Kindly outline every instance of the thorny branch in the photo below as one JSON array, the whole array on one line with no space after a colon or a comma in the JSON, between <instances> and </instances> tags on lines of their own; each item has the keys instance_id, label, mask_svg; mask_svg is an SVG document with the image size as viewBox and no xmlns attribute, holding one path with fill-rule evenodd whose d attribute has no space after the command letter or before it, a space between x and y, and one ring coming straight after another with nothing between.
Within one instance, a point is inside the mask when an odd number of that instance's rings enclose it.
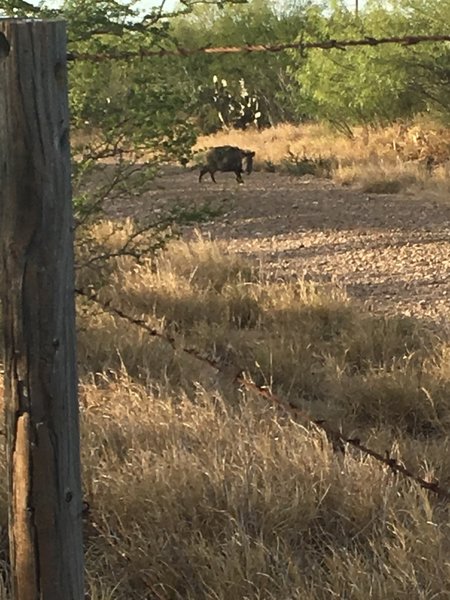
<instances>
[{"instance_id":1,"label":"thorny branch","mask_svg":"<svg viewBox=\"0 0 450 600\"><path fill-rule=\"evenodd\" d=\"M438 481L429 481L419 476L407 468L398 460L390 456L388 452L384 455L362 444L360 439L346 437L338 431L330 428L325 420L315 419L305 411L284 400L274 393L266 386L262 386L255 383L249 378L242 369L236 369L236 374L233 378L234 383L254 392L263 397L273 404L278 405L290 415L301 419L325 432L335 450L345 451L345 444L351 446L363 454L372 457L378 462L386 466L395 474L399 473L414 481L422 488L432 492L442 499L450 502L450 491L441 487ZM156 337L170 344L175 351L179 350L210 366L222 374L227 375L219 361L192 347L178 346L174 337L160 331L156 328L152 327L144 320L133 317L116 307L112 306L110 301L103 302L94 291L90 292L82 289L76 289L75 292L96 304L106 312L115 315L144 330L152 337Z\"/></svg>"},{"instance_id":2,"label":"thorny branch","mask_svg":"<svg viewBox=\"0 0 450 600\"><path fill-rule=\"evenodd\" d=\"M75 265L75 269L79 270L90 266L101 261L105 261L115 257L128 256L132 257L139 261L151 251L153 251L161 249L162 244L155 241L148 246L138 250L133 244L136 239L148 232L153 232L162 233L168 227L175 224L175 215L170 215L157 221L152 221L142 226L129 235L127 239L117 251L105 252L92 256L84 262ZM111 235L115 234L112 231Z\"/></svg>"},{"instance_id":3,"label":"thorny branch","mask_svg":"<svg viewBox=\"0 0 450 600\"><path fill-rule=\"evenodd\" d=\"M303 42L294 42L278 44L249 44L241 46L233 46L188 48L178 47L174 49L165 49L155 50L144 48L136 50L101 53L70 52L67 56L68 61L83 60L81 61L100 62L110 60L127 60L135 58L142 58L172 56L180 56L184 57L202 53L209 54L249 53L260 52L279 52L291 49L303 51L310 49L322 49L326 50L337 49L345 51L347 47L366 46L376 46L386 44L397 44L408 46L428 42L450 42L450 34L430 35L402 36L378 38L368 37L360 39L337 40L333 39L321 41Z\"/></svg>"}]
</instances>

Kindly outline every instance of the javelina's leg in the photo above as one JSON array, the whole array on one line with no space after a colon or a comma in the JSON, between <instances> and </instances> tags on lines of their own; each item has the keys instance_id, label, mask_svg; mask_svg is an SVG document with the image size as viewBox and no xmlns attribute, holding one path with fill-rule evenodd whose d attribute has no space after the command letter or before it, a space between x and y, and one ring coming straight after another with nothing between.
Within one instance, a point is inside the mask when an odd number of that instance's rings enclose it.
<instances>
[{"instance_id":1,"label":"javelina's leg","mask_svg":"<svg viewBox=\"0 0 450 600\"><path fill-rule=\"evenodd\" d=\"M199 182L203 181L202 180L203 175L207 173L210 170L206 167L202 167L200 171L199 178Z\"/></svg>"},{"instance_id":2,"label":"javelina's leg","mask_svg":"<svg viewBox=\"0 0 450 600\"><path fill-rule=\"evenodd\" d=\"M214 183L217 183L214 176L214 172L213 171L209 171L210 173L211 178Z\"/></svg>"},{"instance_id":3,"label":"javelina's leg","mask_svg":"<svg viewBox=\"0 0 450 600\"><path fill-rule=\"evenodd\" d=\"M237 182L240 183L244 183L244 180L242 178L242 171L235 171L236 177Z\"/></svg>"}]
</instances>

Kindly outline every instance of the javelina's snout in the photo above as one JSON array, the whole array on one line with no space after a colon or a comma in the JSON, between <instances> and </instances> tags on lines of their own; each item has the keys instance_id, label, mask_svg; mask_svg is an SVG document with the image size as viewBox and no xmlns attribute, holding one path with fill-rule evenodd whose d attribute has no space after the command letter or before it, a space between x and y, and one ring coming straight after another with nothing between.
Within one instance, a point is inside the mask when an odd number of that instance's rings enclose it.
<instances>
[{"instance_id":1,"label":"javelina's snout","mask_svg":"<svg viewBox=\"0 0 450 600\"><path fill-rule=\"evenodd\" d=\"M199 183L202 179L203 175L209 172L213 182L216 183L214 175L216 171L227 172L235 172L238 183L243 183L242 175L243 171L242 164L244 159L246 162L246 173L249 174L253 171L253 159L255 152L248 150L243 150L237 147L229 146L221 146L210 149L206 155L206 162L201 168L199 178Z\"/></svg>"}]
</instances>

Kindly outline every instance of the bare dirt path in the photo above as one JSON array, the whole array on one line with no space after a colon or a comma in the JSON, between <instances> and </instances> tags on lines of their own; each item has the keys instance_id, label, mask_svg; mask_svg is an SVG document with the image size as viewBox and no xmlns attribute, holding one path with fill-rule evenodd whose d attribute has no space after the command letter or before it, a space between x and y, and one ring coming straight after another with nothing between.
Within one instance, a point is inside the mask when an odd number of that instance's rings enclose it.
<instances>
[{"instance_id":1,"label":"bare dirt path","mask_svg":"<svg viewBox=\"0 0 450 600\"><path fill-rule=\"evenodd\" d=\"M243 185L237 185L232 174L217 174L217 185L205 179L200 185L197 181L198 172L169 168L157 179L151 192L127 206L111 206L115 214L122 216L149 215L168 204L200 204L206 200L222 206L225 214L214 222L201 226L201 230L216 239L226 240L230 249L260 260L271 267L274 273L285 278L304 278L315 281L333 281L345 287L350 296L369 304L372 308L424 316L445 324L450 323L450 198L445 201L425 192L406 193L393 195L369 194L325 180L274 173L253 173Z\"/></svg>"}]
</instances>

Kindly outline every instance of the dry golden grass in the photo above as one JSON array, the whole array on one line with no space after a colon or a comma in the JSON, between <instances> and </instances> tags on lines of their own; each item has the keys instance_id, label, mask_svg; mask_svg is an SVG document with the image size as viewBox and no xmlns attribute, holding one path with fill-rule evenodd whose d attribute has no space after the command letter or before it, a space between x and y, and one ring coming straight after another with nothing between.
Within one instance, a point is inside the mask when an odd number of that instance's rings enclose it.
<instances>
[{"instance_id":1,"label":"dry golden grass","mask_svg":"<svg viewBox=\"0 0 450 600\"><path fill-rule=\"evenodd\" d=\"M306 282L288 283L271 281L262 267L254 268L224 247L199 237L191 243L176 242L155 263L132 264L128 258L113 259L100 295L128 313L172 333L181 345L193 346L221 361L229 375L217 375L214 369L125 321L79 301L82 445L85 498L92 504L91 521L85 524L87 582L90 600L191 600L324 599L448 598L450 534L447 507L411 483L350 448L345 456L334 453L324 434L305 423L295 423L262 398L235 388L229 377L241 366L257 381L348 434L358 435L378 451L389 451L422 475L450 485L450 456L448 438L450 423L450 345L413 319L370 315L349 301L344 290L331 286L322 289ZM114 248L131 224L112 237L110 222L97 225L95 233ZM0 526L6 523L4 477L0 479ZM0 582L0 599L7 596Z\"/></svg>"},{"instance_id":2,"label":"dry golden grass","mask_svg":"<svg viewBox=\"0 0 450 600\"><path fill-rule=\"evenodd\" d=\"M150 391L123 372L99 385L87 384L82 387L84 434L84 479L87 492L94 501L95 530L87 528L87 569L91 598L232 599L255 598L407 598L445 598L448 581L448 519L445 510L415 487L395 478L371 462L351 453L344 458L336 457L323 436L281 419L258 399L242 395L239 407L233 408L224 396L209 394L199 387L195 398ZM440 441L409 444L404 438L398 445L411 462L426 463L429 472L443 460L448 474L448 447Z\"/></svg>"},{"instance_id":3,"label":"dry golden grass","mask_svg":"<svg viewBox=\"0 0 450 600\"><path fill-rule=\"evenodd\" d=\"M175 242L156 260L134 264L129 257L116 258L97 277L101 297L116 307L175 336L178 346L192 346L221 361L229 377L114 315L103 312L84 300L79 300L79 348L84 490L93 510L85 527L88 597L92 600L266 600L391 599L414 598L431 600L448 598L450 536L447 506L415 485L349 448L345 456L334 453L324 434L305 423L295 423L261 397L236 389L230 378L239 366L259 382L350 435L358 435L381 453L386 449L424 477L439 478L444 486L450 484L450 344L415 319L374 315L349 301L343 289L298 282L274 281L262 266L249 265L222 245L198 237L191 242ZM96 224L93 234L111 249L118 248L132 226L131 222L113 235L114 226L108 222ZM4 477L0 479L0 526L5 520ZM92 274L81 273L78 284L85 285Z\"/></svg>"},{"instance_id":4,"label":"dry golden grass","mask_svg":"<svg viewBox=\"0 0 450 600\"><path fill-rule=\"evenodd\" d=\"M448 192L450 188L450 130L422 120L409 126L401 125L377 129L355 128L353 140L334 131L323 124L307 124L299 126L284 124L266 130L222 131L216 134L199 138L195 150L226 144L256 150L255 168L284 169L300 175L314 173L314 167L319 175L327 174L343 184L359 184L366 192L381 193L396 193L400 190L414 186L434 188L439 191ZM427 167L427 159L433 158L433 164ZM325 170L320 160L329 167Z\"/></svg>"},{"instance_id":5,"label":"dry golden grass","mask_svg":"<svg viewBox=\"0 0 450 600\"><path fill-rule=\"evenodd\" d=\"M83 443L83 478L86 497L92 504L91 524L85 523L87 578L90 600L174 599L199 600L373 598L447 598L450 577L448 509L433 497L352 449L344 456L335 453L323 434L305 423L296 424L262 398L236 389L227 377L116 316L105 314L80 300L79 347ZM380 451L388 450L420 474L450 484L450 456L448 438L450 422L450 346L414 319L376 316L351 303L342 289L271 280L262 266L253 267L225 247L199 237L191 243L176 242L156 261L133 266L128 258L115 259L103 278L102 298L135 317L144 318L174 335L180 345L193 346L220 360L231 375L239 365L261 383L351 435L356 434ZM95 233L114 247L126 232L111 237L111 223L97 224Z\"/></svg>"}]
</instances>

